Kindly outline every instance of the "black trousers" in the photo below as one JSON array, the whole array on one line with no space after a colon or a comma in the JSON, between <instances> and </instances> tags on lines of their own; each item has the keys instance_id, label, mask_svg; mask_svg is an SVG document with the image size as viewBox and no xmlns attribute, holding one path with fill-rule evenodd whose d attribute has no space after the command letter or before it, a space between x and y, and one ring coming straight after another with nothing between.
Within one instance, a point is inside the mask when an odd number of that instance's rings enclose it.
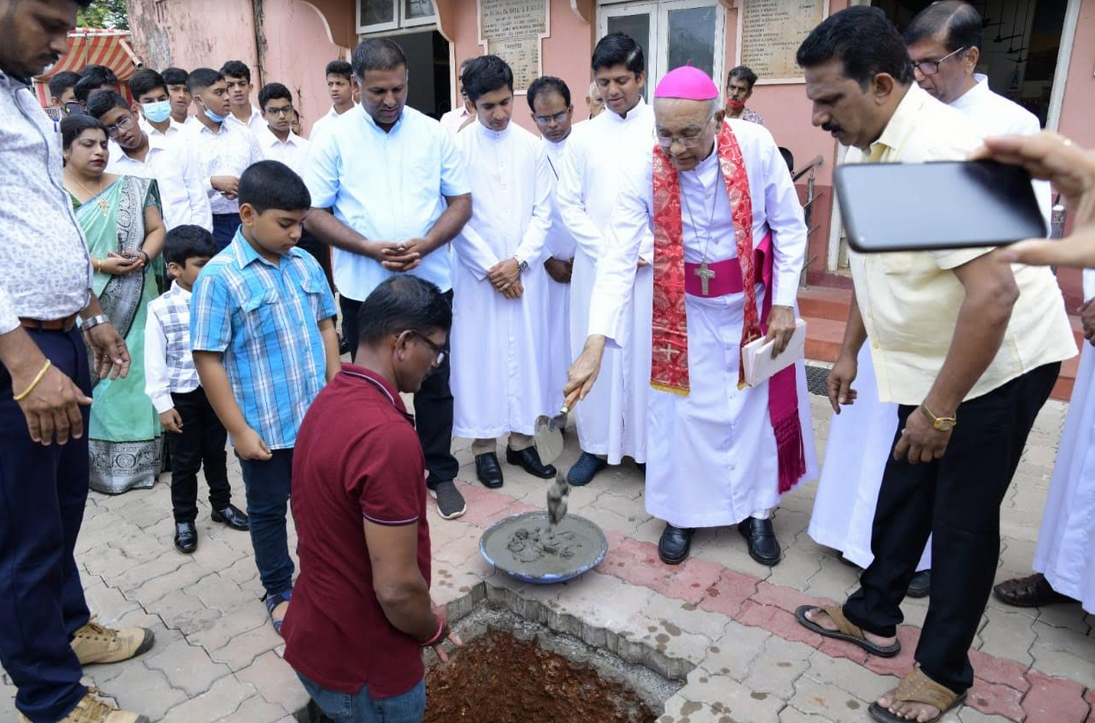
<instances>
[{"instance_id":1,"label":"black trousers","mask_svg":"<svg viewBox=\"0 0 1095 723\"><path fill-rule=\"evenodd\" d=\"M414 405L417 432L423 449L428 472L427 485L432 488L438 483L455 479L460 465L451 453L452 431L454 415L453 400L449 382L450 376L449 356L447 352L443 363L426 378L420 389L414 396ZM357 349L357 318L362 302L340 296L340 304L343 316L343 337L351 341L351 359L355 358ZM453 294L451 290L444 295L451 306Z\"/></svg>"},{"instance_id":2,"label":"black trousers","mask_svg":"<svg viewBox=\"0 0 1095 723\"><path fill-rule=\"evenodd\" d=\"M872 530L873 563L862 573L861 586L843 606L848 620L876 635L893 636L903 617L899 607L928 538L932 534L932 595L915 656L925 675L960 694L973 684L973 672L968 655L993 584L999 553L999 508L1014 473L1037 414L1047 400L1060 370L1059 362L1037 368L980 397L960 404L957 413L958 422L944 456L928 465L889 460L884 473ZM919 413L914 406L899 406L899 431L911 413Z\"/></svg>"},{"instance_id":3,"label":"black trousers","mask_svg":"<svg viewBox=\"0 0 1095 723\"><path fill-rule=\"evenodd\" d=\"M87 692L81 682L82 668L70 645L70 639L90 618L74 554L89 491L88 407L81 407L85 431L81 438L71 438L63 445L33 443L23 413L13 398L12 381L5 367L0 365L0 598L0 662L18 690L15 706L34 723L51 723L65 717ZM87 349L76 329L69 332L26 330L54 367L74 380L86 396L92 396Z\"/></svg>"},{"instance_id":4,"label":"black trousers","mask_svg":"<svg viewBox=\"0 0 1095 723\"><path fill-rule=\"evenodd\" d=\"M173 466L171 489L173 513L176 523L195 522L197 515L198 472L204 468L205 476L209 489L209 502L213 510L222 510L231 503L231 492L226 465L227 454L226 449L227 433L212 408L202 388L198 388L192 392L172 395L175 407L182 419L182 433L166 433Z\"/></svg>"}]
</instances>

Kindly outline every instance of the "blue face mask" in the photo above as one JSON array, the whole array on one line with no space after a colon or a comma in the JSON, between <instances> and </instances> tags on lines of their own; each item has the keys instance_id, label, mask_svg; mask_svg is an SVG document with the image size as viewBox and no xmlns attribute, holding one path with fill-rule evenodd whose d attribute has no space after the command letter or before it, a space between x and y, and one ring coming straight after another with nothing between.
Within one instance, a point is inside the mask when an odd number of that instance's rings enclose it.
<instances>
[{"instance_id":1,"label":"blue face mask","mask_svg":"<svg viewBox=\"0 0 1095 723\"><path fill-rule=\"evenodd\" d=\"M154 123L160 123L166 120L170 117L171 108L169 100L141 104L142 111L147 120Z\"/></svg>"},{"instance_id":2,"label":"blue face mask","mask_svg":"<svg viewBox=\"0 0 1095 723\"><path fill-rule=\"evenodd\" d=\"M227 119L228 115L221 115L217 114L208 108L204 110L205 115L211 120L216 123L223 123Z\"/></svg>"}]
</instances>

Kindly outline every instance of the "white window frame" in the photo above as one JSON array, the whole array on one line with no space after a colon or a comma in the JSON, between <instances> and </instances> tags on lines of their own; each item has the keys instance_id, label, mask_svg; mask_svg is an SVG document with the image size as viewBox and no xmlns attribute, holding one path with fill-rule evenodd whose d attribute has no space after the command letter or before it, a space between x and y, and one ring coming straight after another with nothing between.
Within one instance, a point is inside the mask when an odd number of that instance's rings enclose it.
<instances>
[{"instance_id":1,"label":"white window frame","mask_svg":"<svg viewBox=\"0 0 1095 723\"><path fill-rule=\"evenodd\" d=\"M433 26L437 24L438 18L436 3L432 3L434 8L434 13L430 16L422 18L406 18L405 13L407 0L393 0L393 20L367 25L362 25L361 13L364 0L355 0L356 8L357 35L362 35L382 33L408 28L417 28L425 26Z\"/></svg>"},{"instance_id":2,"label":"white window frame","mask_svg":"<svg viewBox=\"0 0 1095 723\"><path fill-rule=\"evenodd\" d=\"M650 19L650 47L644 49L649 87L668 71L668 52L669 12L679 10L713 7L716 11L716 17L713 76L717 85L722 86L721 77L725 71L726 7L720 0L598 0L598 40L608 33L608 19L614 17L647 14Z\"/></svg>"}]
</instances>

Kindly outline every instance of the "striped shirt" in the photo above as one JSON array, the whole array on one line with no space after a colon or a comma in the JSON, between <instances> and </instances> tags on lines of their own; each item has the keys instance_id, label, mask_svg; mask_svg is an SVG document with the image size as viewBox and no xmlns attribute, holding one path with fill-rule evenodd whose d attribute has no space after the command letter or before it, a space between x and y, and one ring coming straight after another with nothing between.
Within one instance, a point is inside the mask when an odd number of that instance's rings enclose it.
<instances>
[{"instance_id":1,"label":"striped shirt","mask_svg":"<svg viewBox=\"0 0 1095 723\"><path fill-rule=\"evenodd\" d=\"M324 344L317 324L336 315L336 306L321 267L309 254L294 248L280 258L276 265L259 256L239 230L231 244L206 265L195 283L191 305L191 342L193 351L221 352L234 395L247 423L272 449L292 449L304 415L325 383L326 363Z\"/></svg>"},{"instance_id":2,"label":"striped shirt","mask_svg":"<svg viewBox=\"0 0 1095 723\"><path fill-rule=\"evenodd\" d=\"M175 282L168 291L148 304L145 331L144 357L145 367L145 393L151 400L156 411L161 414L173 408L174 404L171 394L184 394L194 391L201 385L193 360L190 342L190 312L191 292L182 288Z\"/></svg>"}]
</instances>

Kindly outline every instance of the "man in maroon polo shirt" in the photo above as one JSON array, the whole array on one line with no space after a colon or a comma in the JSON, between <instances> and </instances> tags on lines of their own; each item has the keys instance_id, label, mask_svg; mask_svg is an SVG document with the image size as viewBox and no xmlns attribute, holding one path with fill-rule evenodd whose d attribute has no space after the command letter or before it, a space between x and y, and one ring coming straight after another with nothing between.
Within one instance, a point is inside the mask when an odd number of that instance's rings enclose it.
<instances>
[{"instance_id":1,"label":"man in maroon polo shirt","mask_svg":"<svg viewBox=\"0 0 1095 723\"><path fill-rule=\"evenodd\" d=\"M321 391L305 417L298 436L293 473L292 508L299 539L300 574L282 631L286 643L285 656L318 706L333 720L354 723L420 723L425 709L424 667L420 652L431 645L445 661L440 645L445 639L460 643L449 631L444 607L434 606L429 595L431 555L426 509L425 460L413 423L399 394L416 392L426 376L443 361L444 348L451 325L451 309L436 285L406 274L384 281L368 296L359 314L357 365L344 364L340 373Z\"/></svg>"}]
</instances>

